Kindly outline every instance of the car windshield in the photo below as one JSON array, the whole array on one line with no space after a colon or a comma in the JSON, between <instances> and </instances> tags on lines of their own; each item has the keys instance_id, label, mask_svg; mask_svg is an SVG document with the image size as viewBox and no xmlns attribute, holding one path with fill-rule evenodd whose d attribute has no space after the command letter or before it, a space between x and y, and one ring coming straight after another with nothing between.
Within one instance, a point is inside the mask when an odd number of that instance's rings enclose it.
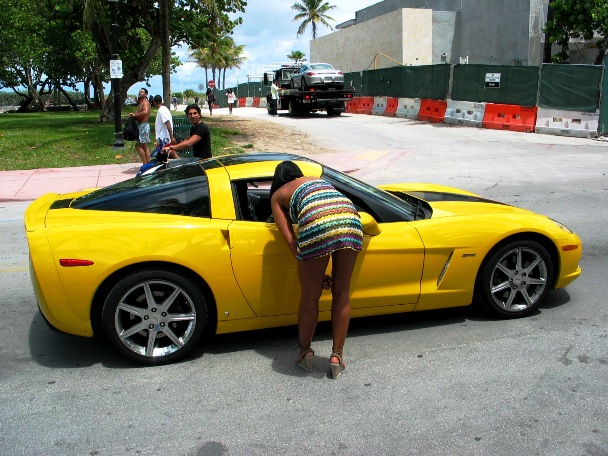
<instances>
[{"instance_id":1,"label":"car windshield","mask_svg":"<svg viewBox=\"0 0 608 456\"><path fill-rule=\"evenodd\" d=\"M75 199L71 204L70 208L79 209L157 213L203 217L210 217L210 207L208 183L205 172L198 163L192 163L151 174L147 176L133 178L104 188Z\"/></svg>"},{"instance_id":2,"label":"car windshield","mask_svg":"<svg viewBox=\"0 0 608 456\"><path fill-rule=\"evenodd\" d=\"M380 189L360 181L352 177L327 167L324 167L323 178L329 182L337 189L346 196L354 203L358 210L370 213L377 221L382 222L411 221L414 220L417 209L414 205Z\"/></svg>"},{"instance_id":3,"label":"car windshield","mask_svg":"<svg viewBox=\"0 0 608 456\"><path fill-rule=\"evenodd\" d=\"M326 64L322 63L320 64L316 64L310 65L311 68L315 70L333 70L333 68L330 64Z\"/></svg>"}]
</instances>

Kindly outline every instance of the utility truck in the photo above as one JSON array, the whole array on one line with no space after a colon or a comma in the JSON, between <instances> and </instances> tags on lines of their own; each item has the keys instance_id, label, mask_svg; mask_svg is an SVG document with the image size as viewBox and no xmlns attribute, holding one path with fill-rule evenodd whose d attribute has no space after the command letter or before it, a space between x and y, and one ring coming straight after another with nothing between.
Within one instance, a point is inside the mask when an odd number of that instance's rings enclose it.
<instances>
[{"instance_id":1,"label":"utility truck","mask_svg":"<svg viewBox=\"0 0 608 456\"><path fill-rule=\"evenodd\" d=\"M326 111L328 116L339 116L345 109L345 102L350 100L354 97L356 92L354 88L344 88L340 90L329 88L324 90L311 88L302 89L294 87L291 77L293 73L298 71L302 64L281 64L280 68L270 71L265 71L263 79L264 85L270 87L274 79L278 80L277 85L279 89L277 104L277 110L287 110L290 116L298 116L320 111ZM271 114L271 94L269 90L267 97L267 109L269 114Z\"/></svg>"}]
</instances>

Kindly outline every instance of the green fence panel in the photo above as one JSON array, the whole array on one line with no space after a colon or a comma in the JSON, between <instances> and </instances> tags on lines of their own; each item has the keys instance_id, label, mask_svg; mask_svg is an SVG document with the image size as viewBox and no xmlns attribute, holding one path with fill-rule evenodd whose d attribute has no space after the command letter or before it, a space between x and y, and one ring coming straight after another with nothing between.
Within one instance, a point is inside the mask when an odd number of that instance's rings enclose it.
<instances>
[{"instance_id":1,"label":"green fence panel","mask_svg":"<svg viewBox=\"0 0 608 456\"><path fill-rule=\"evenodd\" d=\"M362 83L363 77L362 72L350 72L344 74L344 80L345 88L353 88L357 91L357 95L361 95L362 91Z\"/></svg>"},{"instance_id":2,"label":"green fence panel","mask_svg":"<svg viewBox=\"0 0 608 456\"><path fill-rule=\"evenodd\" d=\"M264 86L262 82L250 82L238 84L234 90L238 98L249 97L265 97L268 91L270 91L270 87Z\"/></svg>"},{"instance_id":3,"label":"green fence panel","mask_svg":"<svg viewBox=\"0 0 608 456\"><path fill-rule=\"evenodd\" d=\"M513 66L470 64L459 64L454 66L452 89L452 99L459 101L482 102L519 105L532 107L536 106L539 78L539 66ZM496 76L498 75L498 82Z\"/></svg>"},{"instance_id":4,"label":"green fence panel","mask_svg":"<svg viewBox=\"0 0 608 456\"><path fill-rule=\"evenodd\" d=\"M449 89L450 65L444 64L401 67L394 67L377 70L368 70L363 72L363 96L384 96L414 98L425 98L437 100L445 100Z\"/></svg>"},{"instance_id":5,"label":"green fence panel","mask_svg":"<svg viewBox=\"0 0 608 456\"><path fill-rule=\"evenodd\" d=\"M596 112L599 106L600 96L600 85L604 66L593 65L542 64L541 70L539 106L545 108L584 112Z\"/></svg>"}]
</instances>

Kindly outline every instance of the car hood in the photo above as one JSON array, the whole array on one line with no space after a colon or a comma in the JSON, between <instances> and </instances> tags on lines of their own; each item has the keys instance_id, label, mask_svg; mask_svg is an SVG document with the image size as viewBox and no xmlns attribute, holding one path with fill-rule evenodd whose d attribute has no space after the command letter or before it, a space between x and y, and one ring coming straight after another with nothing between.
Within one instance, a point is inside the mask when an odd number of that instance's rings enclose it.
<instances>
[{"instance_id":1,"label":"car hood","mask_svg":"<svg viewBox=\"0 0 608 456\"><path fill-rule=\"evenodd\" d=\"M516 207L500 202L488 199L474 193L464 190L452 187L434 184L424 183L407 183L403 184L392 184L379 186L379 188L389 192L401 192L426 202L432 207L432 218L436 218L456 216L482 215L514 213L521 214L526 213L530 214L534 212L528 210Z\"/></svg>"}]
</instances>

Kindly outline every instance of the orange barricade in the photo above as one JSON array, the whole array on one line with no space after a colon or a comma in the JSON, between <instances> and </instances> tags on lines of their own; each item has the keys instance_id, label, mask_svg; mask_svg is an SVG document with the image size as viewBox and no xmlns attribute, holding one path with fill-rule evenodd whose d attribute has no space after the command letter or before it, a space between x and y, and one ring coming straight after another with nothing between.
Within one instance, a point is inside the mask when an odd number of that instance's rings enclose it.
<instances>
[{"instance_id":1,"label":"orange barricade","mask_svg":"<svg viewBox=\"0 0 608 456\"><path fill-rule=\"evenodd\" d=\"M391 117L395 117L396 111L398 107L399 103L399 99L398 98L388 97L387 100L386 104L386 108L383 115L386 116Z\"/></svg>"},{"instance_id":2,"label":"orange barricade","mask_svg":"<svg viewBox=\"0 0 608 456\"><path fill-rule=\"evenodd\" d=\"M254 107L258 108L260 104L260 98L258 97L254 97L253 100L253 107Z\"/></svg>"},{"instance_id":3,"label":"orange barricade","mask_svg":"<svg viewBox=\"0 0 608 456\"><path fill-rule=\"evenodd\" d=\"M527 107L518 105L496 104L487 103L485 109L482 124L483 128L503 130L508 130L522 132L534 132L535 128L537 113L537 107Z\"/></svg>"},{"instance_id":4,"label":"orange barricade","mask_svg":"<svg viewBox=\"0 0 608 456\"><path fill-rule=\"evenodd\" d=\"M360 97L359 100L359 106L356 111L357 114L367 114L371 115L374 105L374 98L372 97Z\"/></svg>"},{"instance_id":5,"label":"orange barricade","mask_svg":"<svg viewBox=\"0 0 608 456\"><path fill-rule=\"evenodd\" d=\"M246 103L246 98L243 97L238 99L239 101L238 106L241 107L245 107Z\"/></svg>"},{"instance_id":6,"label":"orange barricade","mask_svg":"<svg viewBox=\"0 0 608 456\"><path fill-rule=\"evenodd\" d=\"M417 118L420 120L435 123L440 123L444 121L444 119L447 107L447 101L443 100L438 100L422 99L421 102L420 107Z\"/></svg>"},{"instance_id":7,"label":"orange barricade","mask_svg":"<svg viewBox=\"0 0 608 456\"><path fill-rule=\"evenodd\" d=\"M356 113L359 108L360 104L360 97L355 97L350 100L345 102L345 112L350 113Z\"/></svg>"}]
</instances>

